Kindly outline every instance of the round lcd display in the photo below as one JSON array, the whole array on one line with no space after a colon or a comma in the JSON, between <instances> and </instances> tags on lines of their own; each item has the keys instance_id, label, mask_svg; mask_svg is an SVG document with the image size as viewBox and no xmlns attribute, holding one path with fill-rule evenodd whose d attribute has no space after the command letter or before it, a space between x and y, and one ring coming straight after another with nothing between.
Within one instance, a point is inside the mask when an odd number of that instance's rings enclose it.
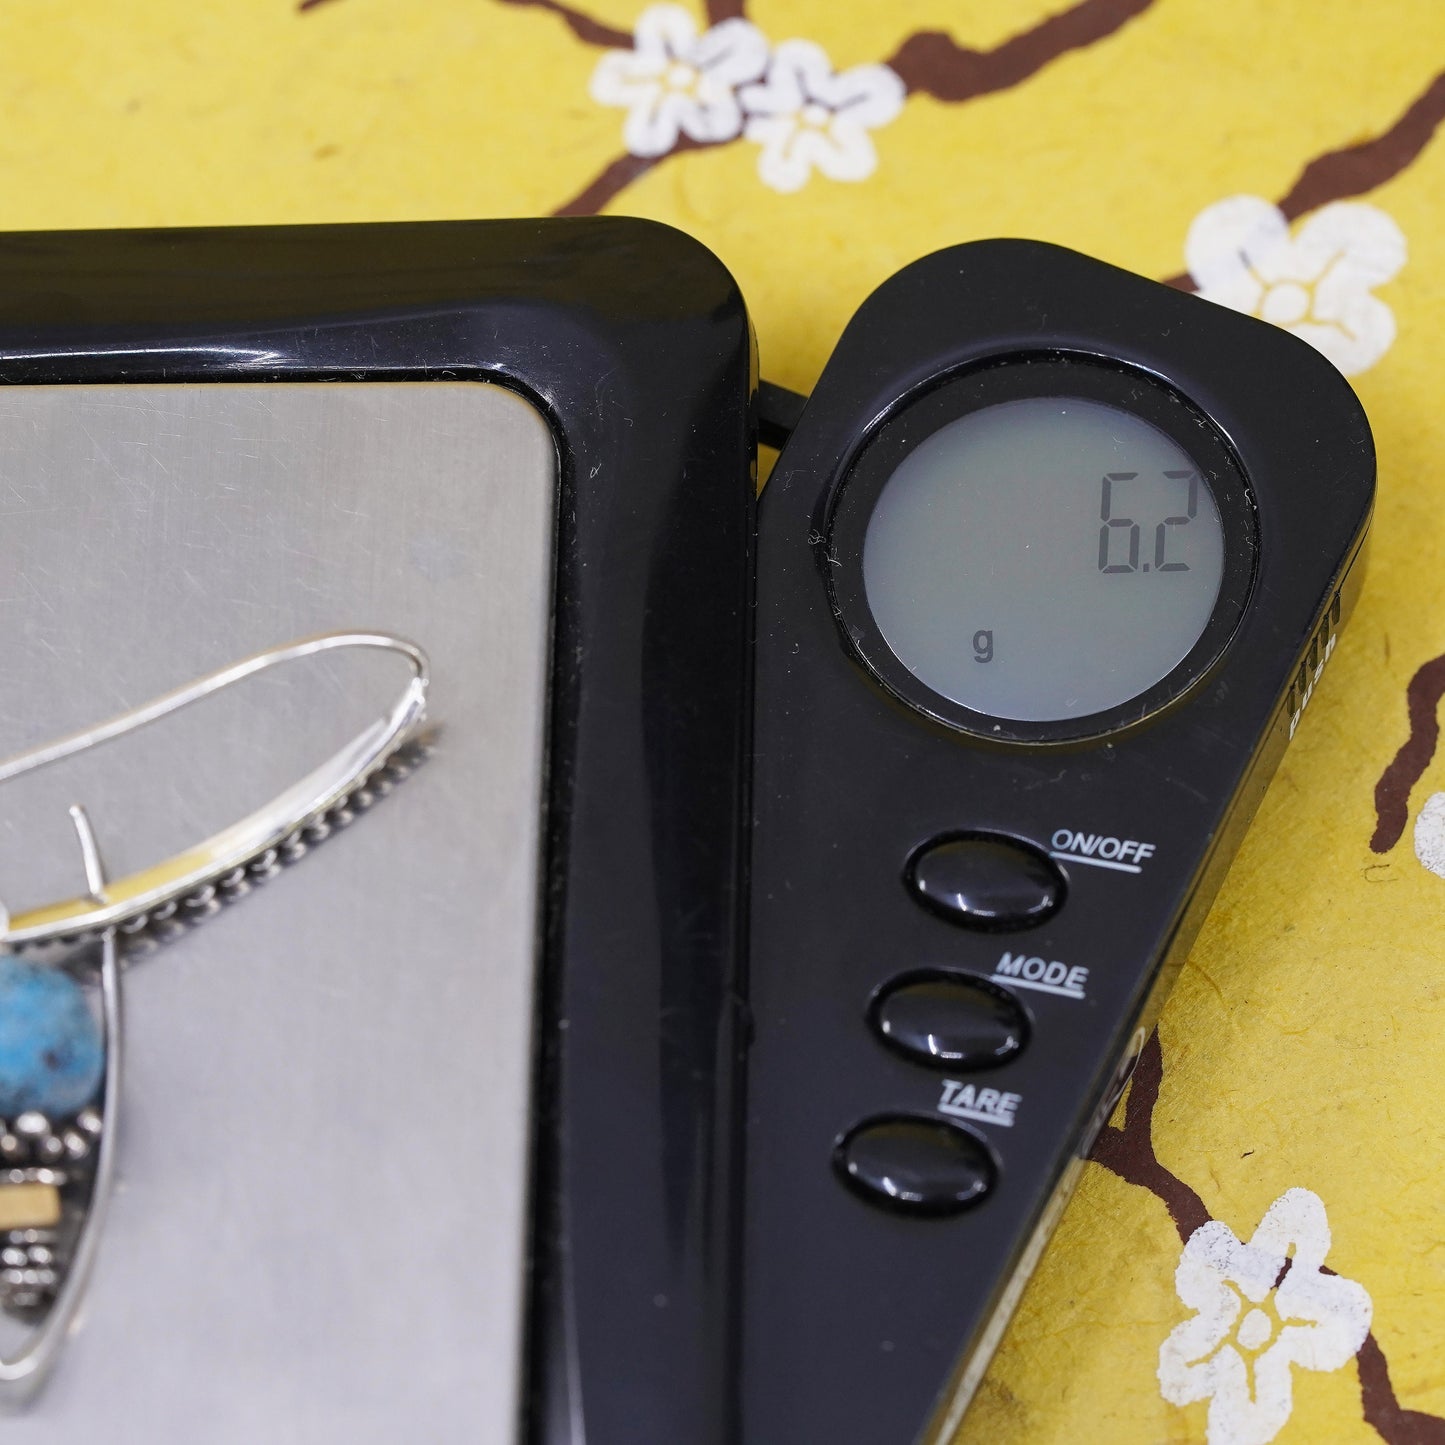
<instances>
[{"instance_id":1,"label":"round lcd display","mask_svg":"<svg viewBox=\"0 0 1445 1445\"><path fill-rule=\"evenodd\" d=\"M946 722L1006 739L1049 741L1098 734L1146 716L1207 673L1241 617L1253 572L1254 522L1246 486L1228 445L1203 414L1155 379L1092 359L1057 357L986 367L923 394L886 421L853 468L834 513L828 544L836 611L863 660L903 698Z\"/></svg>"},{"instance_id":2,"label":"round lcd display","mask_svg":"<svg viewBox=\"0 0 1445 1445\"><path fill-rule=\"evenodd\" d=\"M1219 512L1199 465L1166 433L1120 408L1081 398L1035 397L985 407L944 426L910 453L885 484L867 525L863 556L864 585L871 612L890 649L927 687L974 711L1012 720L1053 721L1103 712L1138 695L1172 671L1200 638L1213 610L1223 574L1224 541Z\"/></svg>"}]
</instances>

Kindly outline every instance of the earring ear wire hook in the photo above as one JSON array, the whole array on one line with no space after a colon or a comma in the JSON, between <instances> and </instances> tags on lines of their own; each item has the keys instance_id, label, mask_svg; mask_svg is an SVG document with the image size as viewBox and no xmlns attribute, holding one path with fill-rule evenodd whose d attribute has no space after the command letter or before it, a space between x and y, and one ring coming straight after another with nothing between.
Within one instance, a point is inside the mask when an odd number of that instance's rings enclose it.
<instances>
[{"instance_id":1,"label":"earring ear wire hook","mask_svg":"<svg viewBox=\"0 0 1445 1445\"><path fill-rule=\"evenodd\" d=\"M292 840L300 829L315 825L383 767L387 760L417 731L425 715L430 670L427 656L417 645L387 633L333 631L262 651L112 718L0 762L0 784L138 730L262 671L341 649L383 650L403 657L411 665L411 677L389 711L298 782L243 820L158 864L93 888L89 894L9 915L0 910L0 948L74 940L119 925L141 928L152 914L223 879Z\"/></svg>"},{"instance_id":2,"label":"earring ear wire hook","mask_svg":"<svg viewBox=\"0 0 1445 1445\"><path fill-rule=\"evenodd\" d=\"M88 813L82 805L74 804L68 810L77 834L90 897L98 903L103 902L106 879L106 874Z\"/></svg>"}]
</instances>

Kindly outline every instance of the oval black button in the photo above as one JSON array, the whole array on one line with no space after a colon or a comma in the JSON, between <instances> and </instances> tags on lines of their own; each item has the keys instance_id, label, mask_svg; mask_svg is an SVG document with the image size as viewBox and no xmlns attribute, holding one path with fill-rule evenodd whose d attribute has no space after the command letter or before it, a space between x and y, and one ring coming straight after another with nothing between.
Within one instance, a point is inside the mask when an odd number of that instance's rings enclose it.
<instances>
[{"instance_id":1,"label":"oval black button","mask_svg":"<svg viewBox=\"0 0 1445 1445\"><path fill-rule=\"evenodd\" d=\"M1006 1061L1021 1051L1027 1039L1027 1018L1019 1002L1001 988L966 975L937 971L919 971L900 976L886 984L875 997L869 1014L874 1027L885 1042L917 1062L960 1070L993 1067Z\"/></svg>"},{"instance_id":2,"label":"oval black button","mask_svg":"<svg viewBox=\"0 0 1445 1445\"><path fill-rule=\"evenodd\" d=\"M926 844L913 855L905 875L910 890L921 903L957 923L982 929L1018 929L1038 924L1056 912L1064 899L1064 876L1047 854L1034 847L1000 835L978 833L947 836Z\"/></svg>"},{"instance_id":3,"label":"oval black button","mask_svg":"<svg viewBox=\"0 0 1445 1445\"><path fill-rule=\"evenodd\" d=\"M883 1115L860 1122L844 1137L835 1150L835 1165L849 1185L869 1200L917 1214L950 1214L975 1204L987 1194L996 1180L996 1168L986 1146L967 1131L942 1121L911 1115Z\"/></svg>"}]
</instances>

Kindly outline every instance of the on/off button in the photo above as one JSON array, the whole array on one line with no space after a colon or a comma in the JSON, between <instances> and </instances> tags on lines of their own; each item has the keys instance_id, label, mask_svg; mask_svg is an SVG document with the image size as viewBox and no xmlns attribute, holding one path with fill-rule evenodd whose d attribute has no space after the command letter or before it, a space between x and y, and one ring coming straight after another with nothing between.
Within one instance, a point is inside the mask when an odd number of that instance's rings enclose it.
<instances>
[{"instance_id":1,"label":"on/off button","mask_svg":"<svg viewBox=\"0 0 1445 1445\"><path fill-rule=\"evenodd\" d=\"M979 832L948 834L922 845L909 859L904 880L916 901L953 922L970 927L989 930L1023 929L1041 923L1058 911L1065 897L1065 879L1057 864L1043 850L1004 835Z\"/></svg>"}]
</instances>

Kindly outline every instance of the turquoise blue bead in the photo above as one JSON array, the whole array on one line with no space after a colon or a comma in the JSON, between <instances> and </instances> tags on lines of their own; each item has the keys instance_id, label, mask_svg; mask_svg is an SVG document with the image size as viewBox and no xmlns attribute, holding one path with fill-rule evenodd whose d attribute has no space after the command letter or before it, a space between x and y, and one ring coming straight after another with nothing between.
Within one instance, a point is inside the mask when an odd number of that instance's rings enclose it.
<instances>
[{"instance_id":1,"label":"turquoise blue bead","mask_svg":"<svg viewBox=\"0 0 1445 1445\"><path fill-rule=\"evenodd\" d=\"M80 984L64 970L0 955L0 1114L9 1118L27 1110L37 1110L54 1119L73 1114L95 1099L104 1071L104 1043L99 1023Z\"/></svg>"}]
</instances>

